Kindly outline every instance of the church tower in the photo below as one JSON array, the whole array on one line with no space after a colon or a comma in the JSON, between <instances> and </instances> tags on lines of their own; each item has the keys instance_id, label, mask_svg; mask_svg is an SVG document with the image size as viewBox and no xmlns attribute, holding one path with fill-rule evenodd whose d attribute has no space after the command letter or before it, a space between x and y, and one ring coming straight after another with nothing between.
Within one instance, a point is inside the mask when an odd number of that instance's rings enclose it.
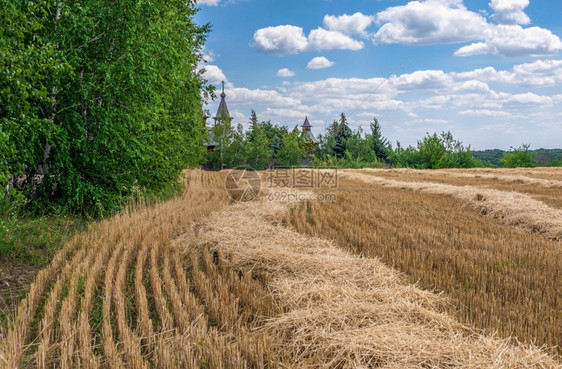
<instances>
[{"instance_id":1,"label":"church tower","mask_svg":"<svg viewBox=\"0 0 562 369\"><path fill-rule=\"evenodd\" d=\"M306 115L303 125L301 126L302 128L303 134L304 134L310 138L312 142L316 144L317 142L317 140L311 130L312 125L310 123L307 116Z\"/></svg>"},{"instance_id":2,"label":"church tower","mask_svg":"<svg viewBox=\"0 0 562 369\"><path fill-rule=\"evenodd\" d=\"M224 89L225 83L226 82L222 81L222 92L220 95L221 98L217 112L215 117L213 117L216 127L217 120L221 118L221 116L225 116L230 124L233 118L230 116L228 108L226 102L225 98L226 98L225 90Z\"/></svg>"},{"instance_id":3,"label":"church tower","mask_svg":"<svg viewBox=\"0 0 562 369\"><path fill-rule=\"evenodd\" d=\"M225 100L226 96L224 88L226 82L222 81L222 91L220 95L221 99L215 117L213 117L214 121L214 127L207 127L209 132L209 136L208 140L205 144L209 152L215 151L214 150L217 145L217 142L215 141L214 128L217 124L217 121L223 117L226 117L227 124L231 124L233 118L231 117ZM205 122L207 119L205 117Z\"/></svg>"}]
</instances>

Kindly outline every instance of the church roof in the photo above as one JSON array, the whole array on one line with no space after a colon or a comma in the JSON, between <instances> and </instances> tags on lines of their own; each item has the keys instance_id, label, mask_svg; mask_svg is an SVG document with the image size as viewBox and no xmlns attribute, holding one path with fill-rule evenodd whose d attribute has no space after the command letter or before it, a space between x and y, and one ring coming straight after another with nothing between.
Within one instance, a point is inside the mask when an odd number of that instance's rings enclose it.
<instances>
[{"instance_id":1,"label":"church roof","mask_svg":"<svg viewBox=\"0 0 562 369\"><path fill-rule=\"evenodd\" d=\"M216 116L213 118L218 119L219 119L223 113L224 111L225 116L230 119L231 117L229 113L227 105L225 99L226 95L224 91L224 82L222 82L222 92L220 95L221 99L217 111Z\"/></svg>"},{"instance_id":2,"label":"church roof","mask_svg":"<svg viewBox=\"0 0 562 369\"><path fill-rule=\"evenodd\" d=\"M309 121L307 116L306 115L305 120L302 126L304 128L310 128L312 127Z\"/></svg>"},{"instance_id":3,"label":"church roof","mask_svg":"<svg viewBox=\"0 0 562 369\"><path fill-rule=\"evenodd\" d=\"M305 131L304 134L308 136L311 140L311 141L315 143L319 142L317 140L312 132L313 131Z\"/></svg>"}]
</instances>

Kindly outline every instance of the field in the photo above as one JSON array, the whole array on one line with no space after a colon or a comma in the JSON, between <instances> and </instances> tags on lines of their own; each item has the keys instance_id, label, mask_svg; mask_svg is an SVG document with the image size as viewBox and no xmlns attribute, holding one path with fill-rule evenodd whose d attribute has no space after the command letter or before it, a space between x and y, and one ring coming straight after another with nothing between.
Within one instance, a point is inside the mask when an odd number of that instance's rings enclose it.
<instances>
[{"instance_id":1,"label":"field","mask_svg":"<svg viewBox=\"0 0 562 369\"><path fill-rule=\"evenodd\" d=\"M134 206L120 215L96 224L72 239L38 275L12 314L12 320L0 328L0 368L454 368L562 368L558 347L562 344L562 170L555 169L414 171L408 170L363 170L339 172L337 189L320 188L314 191L334 195L335 201L314 201L312 192L291 189L303 202L272 197L263 172L261 198L244 202L232 201L225 190L226 172L187 171L183 196L151 207Z\"/></svg>"}]
</instances>

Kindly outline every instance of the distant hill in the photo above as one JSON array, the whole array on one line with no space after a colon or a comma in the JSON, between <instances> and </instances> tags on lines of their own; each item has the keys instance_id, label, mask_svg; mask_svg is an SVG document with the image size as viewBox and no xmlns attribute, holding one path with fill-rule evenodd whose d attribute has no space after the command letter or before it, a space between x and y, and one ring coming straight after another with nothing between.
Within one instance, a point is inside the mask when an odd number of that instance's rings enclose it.
<instances>
[{"instance_id":1,"label":"distant hill","mask_svg":"<svg viewBox=\"0 0 562 369\"><path fill-rule=\"evenodd\" d=\"M540 166L546 166L550 163L562 161L562 149L539 149L535 150L530 150L537 153L536 157L537 165ZM472 151L475 158L488 163L501 167L502 163L498 160L503 157L505 150L495 149L488 150Z\"/></svg>"}]
</instances>

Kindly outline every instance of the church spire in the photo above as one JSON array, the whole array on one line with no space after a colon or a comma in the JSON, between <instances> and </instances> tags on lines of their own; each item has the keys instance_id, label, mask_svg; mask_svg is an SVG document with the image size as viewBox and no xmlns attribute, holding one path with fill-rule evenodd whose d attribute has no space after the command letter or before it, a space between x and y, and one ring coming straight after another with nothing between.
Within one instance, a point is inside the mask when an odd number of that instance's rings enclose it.
<instances>
[{"instance_id":1,"label":"church spire","mask_svg":"<svg viewBox=\"0 0 562 369\"><path fill-rule=\"evenodd\" d=\"M303 134L307 136L312 142L316 144L318 142L311 130L312 125L310 123L307 116L306 115L303 125L301 126L302 128Z\"/></svg>"},{"instance_id":2,"label":"church spire","mask_svg":"<svg viewBox=\"0 0 562 369\"><path fill-rule=\"evenodd\" d=\"M226 96L224 89L225 85L225 81L222 81L222 92L220 95L221 99L217 111L215 118L214 116L215 123L215 125L217 121L224 113L224 115L230 122L233 118L230 116L228 108L225 100Z\"/></svg>"}]
</instances>

